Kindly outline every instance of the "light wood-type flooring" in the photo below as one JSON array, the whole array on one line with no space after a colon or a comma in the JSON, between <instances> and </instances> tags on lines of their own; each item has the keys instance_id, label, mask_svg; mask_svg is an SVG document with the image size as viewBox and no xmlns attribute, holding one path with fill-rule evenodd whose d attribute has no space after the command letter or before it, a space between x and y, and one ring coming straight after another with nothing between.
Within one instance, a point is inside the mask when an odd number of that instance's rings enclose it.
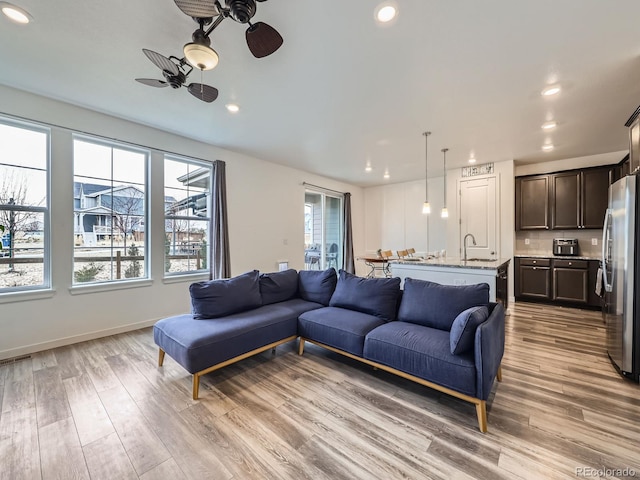
<instances>
[{"instance_id":1,"label":"light wood-type flooring","mask_svg":"<svg viewBox=\"0 0 640 480\"><path fill-rule=\"evenodd\" d=\"M167 355L163 368L157 367L157 351L150 328L35 354L31 358L0 367L0 479L8 479L230 479L384 479L411 478L548 479L586 477L586 469L634 469L636 478L640 477L640 387L621 378L612 367L603 348L604 330L600 313L518 303L507 318L506 354L502 366L503 382L496 385L489 401L488 434L479 433L474 406L308 344L303 357L296 355L295 342L279 347L274 356L269 351L203 377L198 401L191 400L191 377ZM607 471L607 478L622 477L624 472Z\"/></svg>"}]
</instances>

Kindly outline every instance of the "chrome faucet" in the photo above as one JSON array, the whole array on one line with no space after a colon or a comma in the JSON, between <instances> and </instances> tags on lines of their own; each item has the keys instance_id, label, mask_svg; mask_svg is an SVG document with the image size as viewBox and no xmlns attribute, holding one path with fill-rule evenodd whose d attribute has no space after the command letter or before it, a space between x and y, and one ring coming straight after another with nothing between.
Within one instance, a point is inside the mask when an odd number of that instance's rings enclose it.
<instances>
[{"instance_id":1,"label":"chrome faucet","mask_svg":"<svg viewBox=\"0 0 640 480\"><path fill-rule=\"evenodd\" d=\"M474 246L476 245L476 240L473 234L469 233L465 235L463 240L464 254L464 262L467 262L467 238L470 236Z\"/></svg>"}]
</instances>

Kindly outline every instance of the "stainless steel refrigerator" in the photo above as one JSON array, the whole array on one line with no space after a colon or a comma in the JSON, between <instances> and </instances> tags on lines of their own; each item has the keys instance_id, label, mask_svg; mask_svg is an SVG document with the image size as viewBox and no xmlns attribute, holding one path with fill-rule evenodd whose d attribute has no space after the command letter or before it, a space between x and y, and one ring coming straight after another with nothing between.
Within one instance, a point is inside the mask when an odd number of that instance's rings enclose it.
<instances>
[{"instance_id":1,"label":"stainless steel refrigerator","mask_svg":"<svg viewBox=\"0 0 640 480\"><path fill-rule=\"evenodd\" d=\"M606 328L607 353L614 365L621 374L638 382L640 370L640 327L639 320L640 298L639 294L640 282L638 263L640 259L639 241L640 237L638 215L640 209L638 204L639 176L629 175L612 184L609 189L609 205L605 215L602 246L602 259L604 295L603 311Z\"/></svg>"}]
</instances>

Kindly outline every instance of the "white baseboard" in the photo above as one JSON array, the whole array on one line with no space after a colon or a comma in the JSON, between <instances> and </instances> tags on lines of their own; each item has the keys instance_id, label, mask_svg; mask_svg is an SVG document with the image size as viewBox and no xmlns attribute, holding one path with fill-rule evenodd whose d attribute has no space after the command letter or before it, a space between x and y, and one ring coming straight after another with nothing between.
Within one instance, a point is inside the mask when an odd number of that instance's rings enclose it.
<instances>
[{"instance_id":1,"label":"white baseboard","mask_svg":"<svg viewBox=\"0 0 640 480\"><path fill-rule=\"evenodd\" d=\"M62 338L44 342L19 347L0 351L0 360L26 355L68 345L104 337L136 330L154 325L161 318L158 318L111 328Z\"/></svg>"}]
</instances>

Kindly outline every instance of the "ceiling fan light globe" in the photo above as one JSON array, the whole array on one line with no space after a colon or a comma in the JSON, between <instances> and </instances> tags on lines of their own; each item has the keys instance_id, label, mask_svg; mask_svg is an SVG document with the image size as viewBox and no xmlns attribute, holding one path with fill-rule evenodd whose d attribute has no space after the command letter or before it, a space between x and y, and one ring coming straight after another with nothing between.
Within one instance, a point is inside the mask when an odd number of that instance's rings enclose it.
<instances>
[{"instance_id":1,"label":"ceiling fan light globe","mask_svg":"<svg viewBox=\"0 0 640 480\"><path fill-rule=\"evenodd\" d=\"M219 61L219 56L211 47L193 42L185 45L184 48L184 54L187 61L192 66L201 70L210 70L216 67Z\"/></svg>"}]
</instances>

